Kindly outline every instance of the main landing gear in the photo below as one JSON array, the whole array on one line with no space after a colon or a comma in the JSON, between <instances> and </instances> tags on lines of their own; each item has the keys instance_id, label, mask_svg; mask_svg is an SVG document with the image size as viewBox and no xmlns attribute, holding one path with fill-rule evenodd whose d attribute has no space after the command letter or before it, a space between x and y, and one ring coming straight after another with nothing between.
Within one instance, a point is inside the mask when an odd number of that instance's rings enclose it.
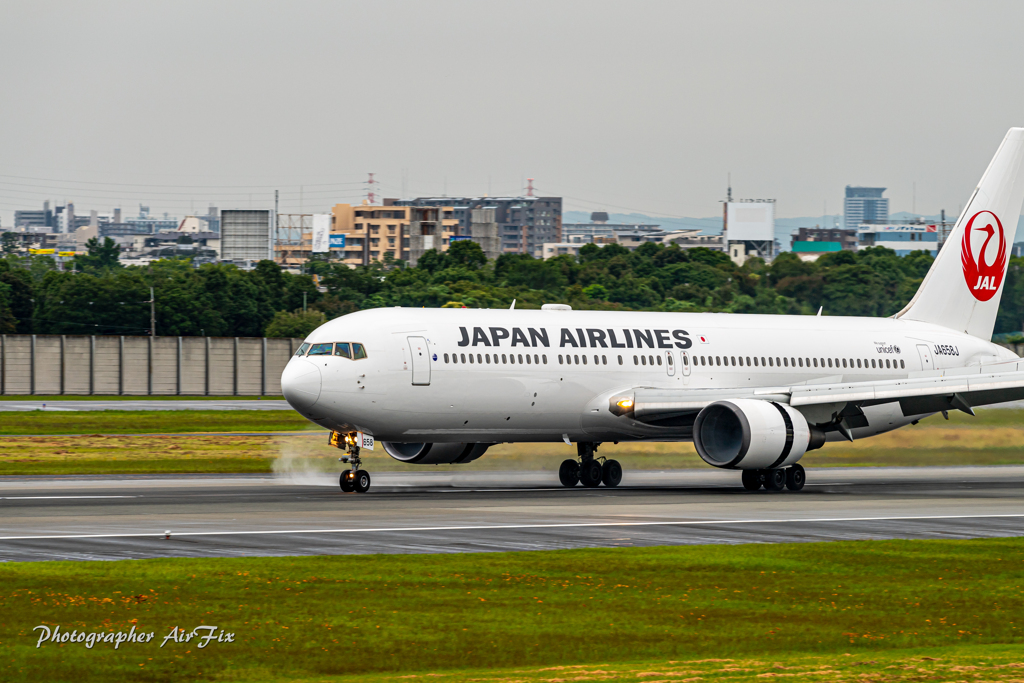
<instances>
[{"instance_id":1,"label":"main landing gear","mask_svg":"<svg viewBox=\"0 0 1024 683\"><path fill-rule=\"evenodd\" d=\"M567 459L561 463L559 470L559 480L564 487L570 488L575 487L577 483L582 483L584 487L595 488L603 484L608 487L618 486L622 478L622 467L618 461L601 458L597 458L595 454L599 444L589 443L577 443L578 453L578 460Z\"/></svg>"},{"instance_id":2,"label":"main landing gear","mask_svg":"<svg viewBox=\"0 0 1024 683\"><path fill-rule=\"evenodd\" d=\"M340 487L343 492L348 493L355 492L364 493L369 490L371 483L371 478L369 473L361 468L360 448L357 442L357 434L341 434L332 431L329 440L329 444L345 451L349 454L338 459L343 463L350 464L350 468L342 472L340 476Z\"/></svg>"},{"instance_id":3,"label":"main landing gear","mask_svg":"<svg viewBox=\"0 0 1024 683\"><path fill-rule=\"evenodd\" d=\"M763 487L769 491L781 491L787 488L792 491L798 491L803 488L806 480L806 474L804 468L797 463L786 469L779 468L759 470L743 470L741 475L743 487L749 491L755 491Z\"/></svg>"}]
</instances>

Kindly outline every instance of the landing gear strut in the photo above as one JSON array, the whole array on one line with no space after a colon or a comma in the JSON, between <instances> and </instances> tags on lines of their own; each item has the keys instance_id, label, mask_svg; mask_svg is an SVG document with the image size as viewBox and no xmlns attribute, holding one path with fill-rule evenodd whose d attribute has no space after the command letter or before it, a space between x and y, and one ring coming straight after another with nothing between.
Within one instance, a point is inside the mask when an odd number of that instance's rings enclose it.
<instances>
[{"instance_id":1,"label":"landing gear strut","mask_svg":"<svg viewBox=\"0 0 1024 683\"><path fill-rule=\"evenodd\" d=\"M567 459L562 462L559 469L559 480L564 487L571 488L580 483L589 488L599 487L603 482L606 487L615 487L621 482L622 474L622 468L618 461L599 458L595 455L599 444L578 442L578 460Z\"/></svg>"},{"instance_id":2,"label":"landing gear strut","mask_svg":"<svg viewBox=\"0 0 1024 683\"><path fill-rule=\"evenodd\" d=\"M355 433L341 434L332 431L329 440L329 444L345 451L349 454L338 459L351 467L342 472L340 478L340 487L343 492L348 493L355 492L364 493L369 490L371 483L370 474L361 468L360 448L357 442L357 437Z\"/></svg>"},{"instance_id":3,"label":"landing gear strut","mask_svg":"<svg viewBox=\"0 0 1024 683\"><path fill-rule=\"evenodd\" d=\"M787 488L792 491L798 491L802 489L806 481L806 474L804 468L797 463L786 469L781 468L758 470L743 470L741 474L741 480L744 488L749 491L755 491L763 487L769 491L781 491Z\"/></svg>"}]
</instances>

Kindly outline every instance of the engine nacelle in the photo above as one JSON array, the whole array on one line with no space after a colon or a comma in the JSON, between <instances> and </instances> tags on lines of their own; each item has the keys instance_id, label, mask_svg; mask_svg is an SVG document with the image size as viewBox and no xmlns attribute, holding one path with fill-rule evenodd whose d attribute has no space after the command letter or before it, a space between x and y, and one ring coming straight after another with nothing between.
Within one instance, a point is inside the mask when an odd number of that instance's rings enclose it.
<instances>
[{"instance_id":1,"label":"engine nacelle","mask_svg":"<svg viewBox=\"0 0 1024 683\"><path fill-rule=\"evenodd\" d=\"M696 449L703 460L714 467L734 469L761 469L785 467L797 462L806 451L822 447L826 435L820 430L810 427L801 413L788 405L770 401L751 399L730 399L718 401L707 406L699 413L694 424L693 438Z\"/></svg>"},{"instance_id":2,"label":"engine nacelle","mask_svg":"<svg viewBox=\"0 0 1024 683\"><path fill-rule=\"evenodd\" d=\"M400 462L411 464L458 464L470 462L478 458L484 454L491 444L487 443L413 443L381 442L386 453Z\"/></svg>"}]
</instances>

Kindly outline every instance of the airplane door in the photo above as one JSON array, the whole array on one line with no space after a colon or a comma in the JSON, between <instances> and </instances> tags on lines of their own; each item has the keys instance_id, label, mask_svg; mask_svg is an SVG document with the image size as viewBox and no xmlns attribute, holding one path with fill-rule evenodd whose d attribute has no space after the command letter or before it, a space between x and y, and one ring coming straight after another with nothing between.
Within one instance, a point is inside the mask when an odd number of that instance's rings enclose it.
<instances>
[{"instance_id":1,"label":"airplane door","mask_svg":"<svg viewBox=\"0 0 1024 683\"><path fill-rule=\"evenodd\" d=\"M682 372L683 376L688 378L691 372L690 361L688 354L685 350L680 354L681 358L682 368Z\"/></svg>"},{"instance_id":2,"label":"airplane door","mask_svg":"<svg viewBox=\"0 0 1024 683\"><path fill-rule=\"evenodd\" d=\"M426 339L423 337L414 337L410 336L408 339L411 358L412 370L412 385L430 385L430 372L431 374L429 351Z\"/></svg>"},{"instance_id":3,"label":"airplane door","mask_svg":"<svg viewBox=\"0 0 1024 683\"><path fill-rule=\"evenodd\" d=\"M920 344L916 346L921 360L923 370L932 370L934 367L931 353L927 345Z\"/></svg>"},{"instance_id":4,"label":"airplane door","mask_svg":"<svg viewBox=\"0 0 1024 683\"><path fill-rule=\"evenodd\" d=\"M674 376L676 372L674 357L672 351L666 351L665 354L666 371L669 376Z\"/></svg>"}]
</instances>

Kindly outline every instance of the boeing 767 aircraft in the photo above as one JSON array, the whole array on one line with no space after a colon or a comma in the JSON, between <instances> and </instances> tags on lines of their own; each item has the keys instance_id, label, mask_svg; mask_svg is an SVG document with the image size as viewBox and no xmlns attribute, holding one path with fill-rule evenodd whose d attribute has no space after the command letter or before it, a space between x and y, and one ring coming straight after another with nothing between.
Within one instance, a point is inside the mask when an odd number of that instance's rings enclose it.
<instances>
[{"instance_id":1,"label":"boeing 767 aircraft","mask_svg":"<svg viewBox=\"0 0 1024 683\"><path fill-rule=\"evenodd\" d=\"M572 311L566 305L545 305L542 310L417 309L397 308L360 311L329 321L310 334L282 373L284 398L303 416L331 431L331 443L348 451L340 488L348 492L369 490L371 476L360 467L360 450L379 444L392 458L410 464L467 463L480 457L494 444L508 442L576 442L578 458L562 461L558 476L564 486L618 486L623 473L619 463L596 456L600 443L630 441L692 441L701 458L711 466L739 470L745 489L800 490L806 481L800 457L828 441L861 439L902 427L933 414L1024 398L1024 360L990 342L1024 194L1024 127L1010 129L911 303L891 318L878 318L685 313Z\"/></svg>"}]
</instances>

